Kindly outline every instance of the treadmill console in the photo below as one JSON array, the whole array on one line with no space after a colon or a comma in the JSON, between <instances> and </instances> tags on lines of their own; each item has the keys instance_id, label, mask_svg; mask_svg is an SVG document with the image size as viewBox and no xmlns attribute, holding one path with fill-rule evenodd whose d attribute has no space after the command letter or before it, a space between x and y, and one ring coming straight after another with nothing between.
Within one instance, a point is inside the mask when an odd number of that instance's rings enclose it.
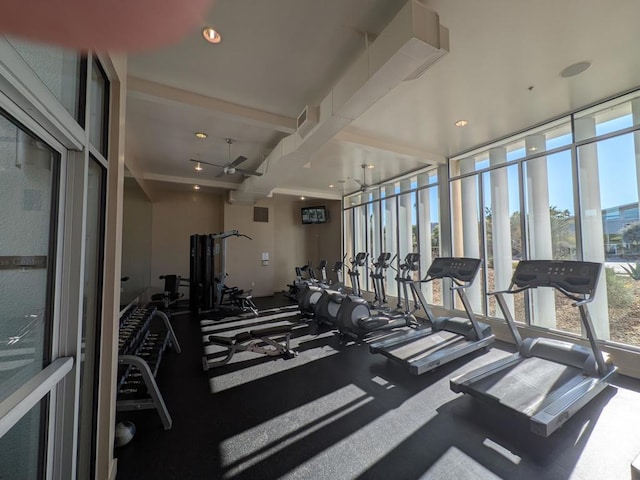
<instances>
[{"instance_id":1,"label":"treadmill console","mask_svg":"<svg viewBox=\"0 0 640 480\"><path fill-rule=\"evenodd\" d=\"M569 293L590 296L594 295L602 265L600 263L576 261L532 260L522 260L517 266L512 278L512 284L519 288L554 287L559 288Z\"/></svg>"},{"instance_id":2,"label":"treadmill console","mask_svg":"<svg viewBox=\"0 0 640 480\"><path fill-rule=\"evenodd\" d=\"M427 277L434 279L445 278L451 278L460 282L469 283L473 282L479 270L482 260L474 258L452 257L437 257L432 263L427 273Z\"/></svg>"}]
</instances>

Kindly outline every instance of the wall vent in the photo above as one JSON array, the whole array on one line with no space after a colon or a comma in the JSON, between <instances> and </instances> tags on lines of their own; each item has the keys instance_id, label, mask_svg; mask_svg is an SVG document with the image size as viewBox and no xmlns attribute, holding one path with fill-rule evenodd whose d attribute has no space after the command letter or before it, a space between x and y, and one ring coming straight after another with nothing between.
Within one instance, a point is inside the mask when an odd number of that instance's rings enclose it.
<instances>
[{"instance_id":1,"label":"wall vent","mask_svg":"<svg viewBox=\"0 0 640 480\"><path fill-rule=\"evenodd\" d=\"M254 222L263 222L268 223L269 221L269 209L265 207L254 207Z\"/></svg>"},{"instance_id":2,"label":"wall vent","mask_svg":"<svg viewBox=\"0 0 640 480\"><path fill-rule=\"evenodd\" d=\"M316 106L307 105L298 117L297 120L297 131L300 136L304 137L318 124L319 118L319 108Z\"/></svg>"}]
</instances>

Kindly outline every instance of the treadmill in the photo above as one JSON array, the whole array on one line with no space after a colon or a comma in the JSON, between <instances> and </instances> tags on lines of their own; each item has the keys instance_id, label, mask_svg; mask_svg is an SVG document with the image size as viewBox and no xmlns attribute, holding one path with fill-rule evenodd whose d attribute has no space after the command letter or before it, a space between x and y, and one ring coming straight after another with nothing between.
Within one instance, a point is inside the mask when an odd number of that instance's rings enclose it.
<instances>
[{"instance_id":1,"label":"treadmill","mask_svg":"<svg viewBox=\"0 0 640 480\"><path fill-rule=\"evenodd\" d=\"M450 387L455 392L462 392L516 412L529 419L530 431L544 437L549 436L606 387L617 371L608 354L601 352L586 304L593 300L601 268L599 263L572 261L528 260L519 262L507 290L489 293L495 296L519 351L510 356L474 370L451 380ZM567 297L575 301L574 306L578 307L583 326L591 348L565 341L540 338L521 338L511 313L506 304L504 295L516 293L539 287L554 288Z\"/></svg>"},{"instance_id":2,"label":"treadmill","mask_svg":"<svg viewBox=\"0 0 640 480\"><path fill-rule=\"evenodd\" d=\"M412 374L419 375L475 351L489 346L495 338L489 325L478 322L466 296L465 291L474 281L480 268L481 260L473 258L439 257L433 261L424 279L411 282L411 288L420 301L432 327L407 331L401 334L370 344L370 352L384 355L407 366ZM453 283L452 289L457 292L468 317L435 317L420 288L420 284L449 277Z\"/></svg>"}]
</instances>

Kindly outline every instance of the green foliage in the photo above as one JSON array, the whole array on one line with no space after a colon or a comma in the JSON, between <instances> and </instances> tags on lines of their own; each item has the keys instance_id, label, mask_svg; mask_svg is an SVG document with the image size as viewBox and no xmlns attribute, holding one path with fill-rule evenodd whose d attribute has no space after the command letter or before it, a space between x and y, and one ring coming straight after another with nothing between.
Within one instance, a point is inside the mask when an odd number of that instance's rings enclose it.
<instances>
[{"instance_id":1,"label":"green foliage","mask_svg":"<svg viewBox=\"0 0 640 480\"><path fill-rule=\"evenodd\" d=\"M611 308L627 308L631 306L635 299L631 285L629 283L624 277L617 275L613 268L605 268L606 276L608 303Z\"/></svg>"},{"instance_id":2,"label":"green foliage","mask_svg":"<svg viewBox=\"0 0 640 480\"><path fill-rule=\"evenodd\" d=\"M623 228L621 232L623 241L628 244L637 245L640 243L640 222L635 222L630 224Z\"/></svg>"},{"instance_id":3,"label":"green foliage","mask_svg":"<svg viewBox=\"0 0 640 480\"><path fill-rule=\"evenodd\" d=\"M640 280L640 263L636 262L635 265L630 264L629 263L627 267L623 266L622 267L629 275L632 279L637 280L635 281Z\"/></svg>"}]
</instances>

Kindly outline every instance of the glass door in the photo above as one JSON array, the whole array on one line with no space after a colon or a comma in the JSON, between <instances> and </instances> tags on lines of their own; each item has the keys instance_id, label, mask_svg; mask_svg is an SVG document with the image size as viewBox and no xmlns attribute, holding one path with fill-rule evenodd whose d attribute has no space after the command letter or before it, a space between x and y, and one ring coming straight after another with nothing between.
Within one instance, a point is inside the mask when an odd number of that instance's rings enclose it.
<instances>
[{"instance_id":1,"label":"glass door","mask_svg":"<svg viewBox=\"0 0 640 480\"><path fill-rule=\"evenodd\" d=\"M9 119L0 110L0 252L0 401L4 400L38 374L51 362L52 348L54 283L60 155L46 144ZM48 395L25 413L6 433L0 428L0 477L4 480L42 478L46 445Z\"/></svg>"}]
</instances>

